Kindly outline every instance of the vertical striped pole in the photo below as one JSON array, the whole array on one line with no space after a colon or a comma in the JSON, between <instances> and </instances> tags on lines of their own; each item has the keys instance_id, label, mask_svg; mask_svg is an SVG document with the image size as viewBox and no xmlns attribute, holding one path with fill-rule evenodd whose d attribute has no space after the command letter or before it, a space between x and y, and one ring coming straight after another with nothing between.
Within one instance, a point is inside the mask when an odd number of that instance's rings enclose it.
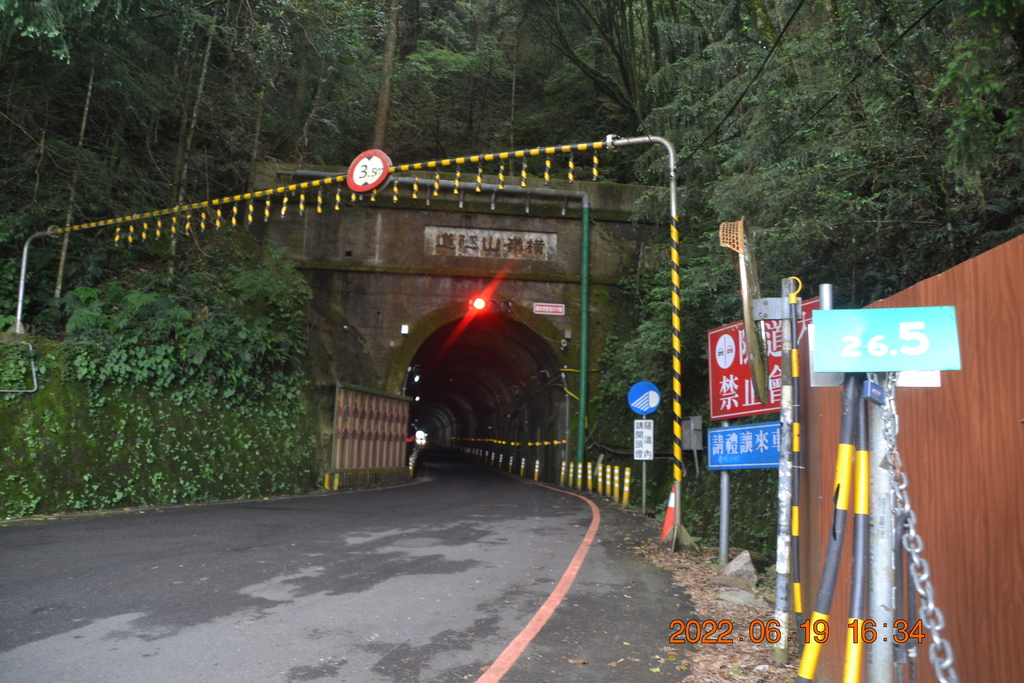
<instances>
[{"instance_id":1,"label":"vertical striped pole","mask_svg":"<svg viewBox=\"0 0 1024 683\"><path fill-rule=\"evenodd\" d=\"M589 333L590 283L590 239L591 209L588 196L584 193L581 203L581 261L579 334L580 338L579 360L580 376L578 390L578 406L576 444L576 462L582 462L584 458L586 423L589 395Z\"/></svg>"},{"instance_id":2,"label":"vertical striped pole","mask_svg":"<svg viewBox=\"0 0 1024 683\"><path fill-rule=\"evenodd\" d=\"M680 310L679 241L678 216L673 214L671 218L670 235L670 244L672 292L671 298L672 349L673 429L674 482L675 496L674 525L671 544L673 550L678 550L681 543L689 546L694 544L682 527L681 516L682 484L682 418L681 395L681 321Z\"/></svg>"},{"instance_id":3,"label":"vertical striped pole","mask_svg":"<svg viewBox=\"0 0 1024 683\"><path fill-rule=\"evenodd\" d=\"M628 506L629 502L630 494L631 472L631 468L626 467L624 471L624 478L622 495L622 499L621 501L623 506Z\"/></svg>"},{"instance_id":4,"label":"vertical striped pole","mask_svg":"<svg viewBox=\"0 0 1024 683\"><path fill-rule=\"evenodd\" d=\"M854 472L853 561L850 599L843 683L860 683L861 677L864 636L863 622L866 616L869 522L869 507L870 489L868 430L866 405L861 404L858 417Z\"/></svg>"},{"instance_id":5,"label":"vertical striped pole","mask_svg":"<svg viewBox=\"0 0 1024 683\"><path fill-rule=\"evenodd\" d=\"M535 459L534 476L534 481L539 481L540 465L540 460L539 458Z\"/></svg>"},{"instance_id":6,"label":"vertical striped pole","mask_svg":"<svg viewBox=\"0 0 1024 683\"><path fill-rule=\"evenodd\" d=\"M560 474L559 483L560 487L565 485L565 481L567 465L567 461L562 461L560 469Z\"/></svg>"},{"instance_id":7,"label":"vertical striped pole","mask_svg":"<svg viewBox=\"0 0 1024 683\"><path fill-rule=\"evenodd\" d=\"M799 301L798 296L802 288L802 282L796 278L791 278L797 282L797 289L789 294L791 338L793 347L791 353L792 383L792 458L791 506L791 574L793 589L793 608L799 623L803 618L803 607L799 549L800 525L800 474L804 466L800 438L801 427L800 394L799 333L798 319L799 315Z\"/></svg>"},{"instance_id":8,"label":"vertical striped pole","mask_svg":"<svg viewBox=\"0 0 1024 683\"><path fill-rule=\"evenodd\" d=\"M847 374L844 381L840 438L836 461L834 495L835 506L823 570L815 605L810 620L812 631L816 622L823 621L827 624L839 568L848 512L854 450L854 436L857 425L857 413L860 406L857 375ZM822 644L813 638L804 645L796 681L800 683L809 683L814 680Z\"/></svg>"},{"instance_id":9,"label":"vertical striped pole","mask_svg":"<svg viewBox=\"0 0 1024 683\"><path fill-rule=\"evenodd\" d=\"M680 261L679 252L678 211L676 195L676 178L675 174L676 160L675 150L671 143L664 138L651 135L625 139L609 136L606 140L606 146L610 149L620 146L638 144L662 144L668 155L669 196L671 221L670 230L670 247L672 283L671 311L672 329L673 448L674 464L674 516L672 530L671 549L678 550L681 544L691 548L697 547L682 524L681 508L682 492L682 462L681 353L680 279L679 274ZM596 176L596 159L595 155L595 180Z\"/></svg>"},{"instance_id":10,"label":"vertical striped pole","mask_svg":"<svg viewBox=\"0 0 1024 683\"><path fill-rule=\"evenodd\" d=\"M620 466L616 464L613 468L613 479L612 496L615 501L618 502L620 498Z\"/></svg>"},{"instance_id":11,"label":"vertical striped pole","mask_svg":"<svg viewBox=\"0 0 1024 683\"><path fill-rule=\"evenodd\" d=\"M586 465L587 490L592 492L594 490L593 483L593 462L587 462Z\"/></svg>"}]
</instances>

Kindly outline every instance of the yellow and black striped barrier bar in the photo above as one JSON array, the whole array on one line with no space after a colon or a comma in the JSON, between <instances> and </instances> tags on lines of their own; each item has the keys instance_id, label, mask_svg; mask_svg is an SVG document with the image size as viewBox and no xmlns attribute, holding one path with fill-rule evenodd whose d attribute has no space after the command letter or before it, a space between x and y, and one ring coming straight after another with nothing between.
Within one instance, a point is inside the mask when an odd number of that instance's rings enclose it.
<instances>
[{"instance_id":1,"label":"yellow and black striped barrier bar","mask_svg":"<svg viewBox=\"0 0 1024 683\"><path fill-rule=\"evenodd\" d=\"M863 658L864 628L867 607L866 602L867 596L869 539L870 483L868 423L866 407L861 400L858 415L856 446L854 458L854 504L852 548L853 558L850 600L844 668L843 683L860 683Z\"/></svg>"},{"instance_id":2,"label":"yellow and black striped barrier bar","mask_svg":"<svg viewBox=\"0 0 1024 683\"><path fill-rule=\"evenodd\" d=\"M798 295L802 289L802 283L799 278L792 277L798 286L788 295L789 315L792 342L791 357L792 397L792 464L791 487L791 570L793 598L793 609L800 623L803 619L803 607L800 562L800 475L804 467L800 436L801 432L800 390L799 335L799 323L800 307Z\"/></svg>"},{"instance_id":3,"label":"yellow and black striped barrier bar","mask_svg":"<svg viewBox=\"0 0 1024 683\"><path fill-rule=\"evenodd\" d=\"M821 580L813 612L810 618L812 629L819 620L828 623L841 557L849 504L854 450L854 437L858 422L858 414L861 408L860 387L857 376L853 374L847 374L844 381L840 435L835 471L834 504L833 518ZM804 646L796 679L797 683L809 683L814 680L822 644L813 639Z\"/></svg>"},{"instance_id":4,"label":"yellow and black striped barrier bar","mask_svg":"<svg viewBox=\"0 0 1024 683\"><path fill-rule=\"evenodd\" d=\"M608 144L604 141L582 143L524 149L513 151L481 154L393 166L390 172L404 172L435 169L472 164L478 164L488 162L498 162L531 157L546 156L558 154L570 154L575 151L594 151L605 149ZM594 179L597 180L597 158L595 154L594 159Z\"/></svg>"},{"instance_id":5,"label":"yellow and black striped barrier bar","mask_svg":"<svg viewBox=\"0 0 1024 683\"><path fill-rule=\"evenodd\" d=\"M346 183L347 173L335 175L253 192L223 197L205 201L178 205L168 208L61 227L52 227L47 231L51 234L60 234L107 227L116 227L115 243L123 239L134 244L137 223L142 223L138 233L142 239L147 239L150 229L147 220L158 219L152 231L157 239L164 233L163 217L171 217L170 231L172 236L177 234L177 218L186 215L186 233L191 231L191 212L247 202L246 220L252 225L255 215L254 200L265 199L263 219L269 222L271 197L282 196L281 216L285 216L289 194L299 193L299 211L304 213L306 190L318 190L317 210L322 212L322 198L318 193L326 186L336 185L335 210L340 209L342 185ZM593 180L598 180L598 159L596 151L608 148L608 141L597 141L467 156L392 166L389 173L456 167L469 163L478 165L485 162L503 162L508 160L559 154L571 154L575 151L593 151ZM232 206L232 226L237 224L238 206ZM219 229L222 217L218 208L214 225ZM199 223L200 230L205 230L207 218L204 214ZM573 182L574 167L570 164L568 171L569 182ZM129 229L125 235L121 234L122 225ZM398 187L395 183L394 191L397 202ZM527 179L524 161L523 182ZM375 189L371 199L377 199Z\"/></svg>"}]
</instances>

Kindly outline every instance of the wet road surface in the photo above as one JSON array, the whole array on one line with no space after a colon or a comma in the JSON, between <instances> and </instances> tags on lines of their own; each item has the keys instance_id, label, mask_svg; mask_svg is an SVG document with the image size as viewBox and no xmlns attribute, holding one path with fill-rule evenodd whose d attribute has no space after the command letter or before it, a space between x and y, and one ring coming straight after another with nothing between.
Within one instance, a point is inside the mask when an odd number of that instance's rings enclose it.
<instances>
[{"instance_id":1,"label":"wet road surface","mask_svg":"<svg viewBox=\"0 0 1024 683\"><path fill-rule=\"evenodd\" d=\"M0 682L348 681L355 683L477 680L526 626L562 578L594 518L587 501L446 453L426 457L426 475L406 486L285 498L12 521L0 527ZM679 680L681 673L659 668L672 619L689 617L685 595L671 584L668 573L639 562L630 547L657 532L655 523L600 500L600 527L576 578L549 620L501 680L510 683L553 681L633 682Z\"/></svg>"}]
</instances>

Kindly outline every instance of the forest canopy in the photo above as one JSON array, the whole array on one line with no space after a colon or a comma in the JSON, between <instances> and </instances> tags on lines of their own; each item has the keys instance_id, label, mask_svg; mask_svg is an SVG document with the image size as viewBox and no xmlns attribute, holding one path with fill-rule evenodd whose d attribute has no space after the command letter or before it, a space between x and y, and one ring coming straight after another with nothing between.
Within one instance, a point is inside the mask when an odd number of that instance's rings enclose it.
<instances>
[{"instance_id":1,"label":"forest canopy","mask_svg":"<svg viewBox=\"0 0 1024 683\"><path fill-rule=\"evenodd\" d=\"M253 165L266 161L344 166L376 139L399 162L645 134L664 136L676 147L682 256L681 295L687 314L687 359L699 369L705 330L738 317L736 280L729 254L717 245L717 224L744 216L755 229L765 287L795 273L808 283L833 282L839 306L859 306L904 288L1021 233L1024 136L1024 0L869 0L700 2L668 0L0 0L0 252L0 301L15 301L22 243L35 231L233 194L247 190ZM118 247L100 230L74 235L62 273L58 249L35 249L25 313L38 333L61 339L71 307L52 304L54 295L100 285L133 269L153 268L153 253ZM665 338L667 258L647 260L628 286L636 288L635 336L605 361L612 367L665 367L665 349L643 340ZM607 154L603 180L664 186L668 169L658 148ZM668 202L662 193L638 208L638 224L666 226ZM13 304L0 311L0 325L9 326ZM651 238L664 243L668 231L656 227Z\"/></svg>"}]
</instances>

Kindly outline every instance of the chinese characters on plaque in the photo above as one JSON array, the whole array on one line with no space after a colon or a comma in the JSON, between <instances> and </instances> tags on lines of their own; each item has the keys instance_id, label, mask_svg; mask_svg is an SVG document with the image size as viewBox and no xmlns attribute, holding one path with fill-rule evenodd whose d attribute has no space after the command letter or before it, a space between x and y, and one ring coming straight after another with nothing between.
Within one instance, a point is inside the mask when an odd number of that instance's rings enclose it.
<instances>
[{"instance_id":1,"label":"chinese characters on plaque","mask_svg":"<svg viewBox=\"0 0 1024 683\"><path fill-rule=\"evenodd\" d=\"M424 230L425 240L425 253L429 256L453 256L475 258L515 259L545 261L554 260L557 256L557 234L551 233L461 228L434 226L426 226Z\"/></svg>"}]
</instances>

